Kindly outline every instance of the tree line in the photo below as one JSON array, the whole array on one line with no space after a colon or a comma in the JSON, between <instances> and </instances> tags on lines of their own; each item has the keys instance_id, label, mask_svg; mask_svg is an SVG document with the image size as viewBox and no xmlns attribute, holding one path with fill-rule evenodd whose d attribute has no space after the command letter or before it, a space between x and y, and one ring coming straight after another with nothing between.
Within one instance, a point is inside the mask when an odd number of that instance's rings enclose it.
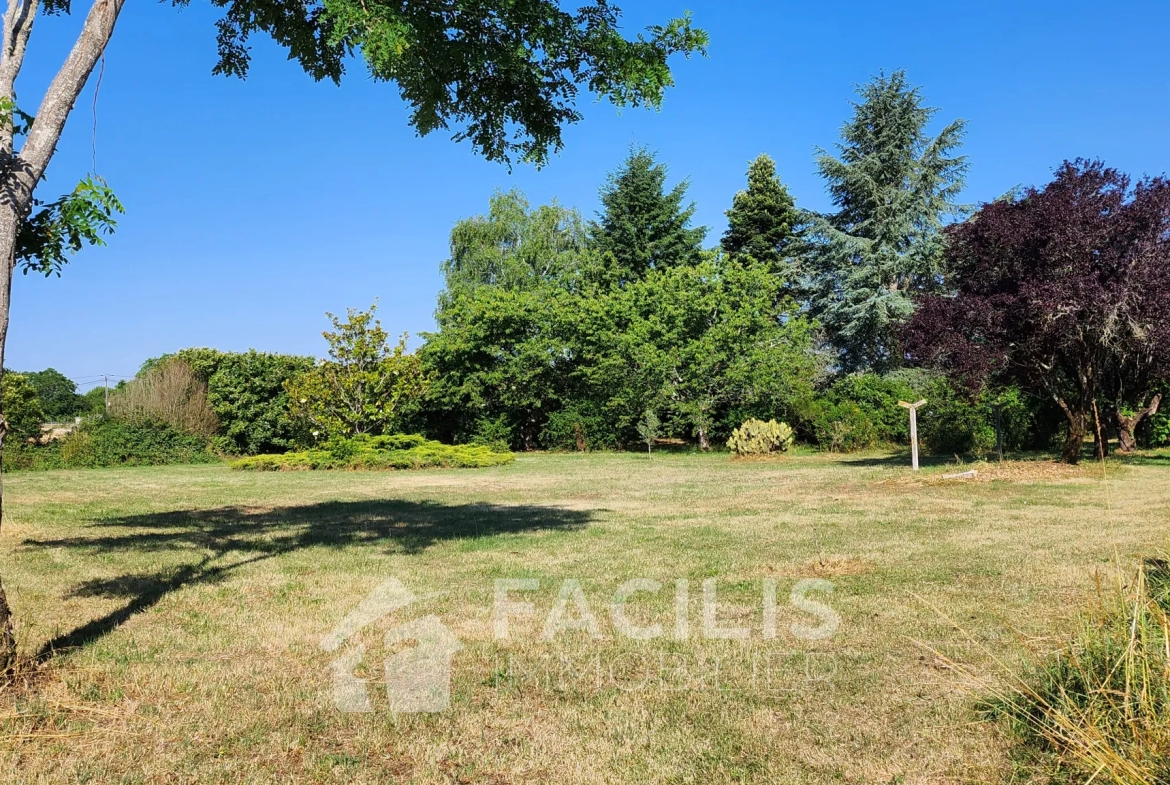
<instances>
[{"instance_id":1,"label":"tree line","mask_svg":"<svg viewBox=\"0 0 1170 785\"><path fill-rule=\"evenodd\" d=\"M195 421L218 452L249 455L279 452L361 434L418 433L450 443L480 443L515 449L624 449L644 441L647 421L656 435L711 449L747 419L783 421L805 442L840 451L906 441L909 434L899 400L926 398L921 432L929 448L944 454L989 451L1000 421L1007 450L1059 448L1065 461L1079 460L1087 435L1104 451L1114 432L1121 450L1170 441L1170 424L1158 408L1170 371L1166 353L1170 285L1165 236L1170 200L1163 179L1131 180L1096 161L1067 162L1047 187L1019 190L977 209L958 203L968 162L959 152L965 125L954 120L933 136L926 131L937 113L900 71L863 85L833 153L818 149L816 161L835 209L823 214L799 207L765 154L749 163L745 187L731 199L726 228L715 243L694 221L686 181L671 183L667 167L646 149L634 149L599 189L601 208L592 219L557 203L533 206L520 191L497 192L484 213L455 224L435 316L437 327L413 354L385 333L373 309L331 318L328 359L190 349L150 361L128 389L114 392L114 415L158 417L188 433ZM166 392L200 401L180 419L174 404L152 401ZM190 382L161 381L161 368L185 366Z\"/></svg>"}]
</instances>

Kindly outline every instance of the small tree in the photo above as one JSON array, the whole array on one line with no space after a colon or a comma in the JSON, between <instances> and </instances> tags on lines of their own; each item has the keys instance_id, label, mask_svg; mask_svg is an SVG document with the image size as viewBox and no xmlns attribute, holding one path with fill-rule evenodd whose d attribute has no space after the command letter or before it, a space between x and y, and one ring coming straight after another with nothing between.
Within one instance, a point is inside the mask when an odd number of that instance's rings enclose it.
<instances>
[{"instance_id":1,"label":"small tree","mask_svg":"<svg viewBox=\"0 0 1170 785\"><path fill-rule=\"evenodd\" d=\"M610 175L600 194L603 209L589 229L592 248L598 252L606 268L603 276L623 285L638 280L651 271L699 261L707 228L690 226L696 205L685 203L689 183L684 181L667 190L666 184L667 172L665 165L657 162L653 154L644 149L633 150L621 167Z\"/></svg>"},{"instance_id":2,"label":"small tree","mask_svg":"<svg viewBox=\"0 0 1170 785\"><path fill-rule=\"evenodd\" d=\"M651 408L645 410L642 418L637 425L637 430L641 439L647 444L648 450L648 457L652 457L652 448L654 443L660 434L661 424L656 412Z\"/></svg>"},{"instance_id":3,"label":"small tree","mask_svg":"<svg viewBox=\"0 0 1170 785\"><path fill-rule=\"evenodd\" d=\"M313 369L290 380L288 384L291 411L311 428L315 438L345 437L362 434L376 435L394 431L407 405L418 400L425 388L425 378L417 356L406 351L406 334L392 347L380 322L374 318L376 303L367 311L347 310L347 320L343 322L332 314L327 314L336 331L322 333L329 345L329 359L323 360Z\"/></svg>"},{"instance_id":4,"label":"small tree","mask_svg":"<svg viewBox=\"0 0 1170 785\"><path fill-rule=\"evenodd\" d=\"M81 412L82 402L74 382L53 368L49 368L42 371L31 372L24 374L36 390L44 409L45 417L51 421L64 421Z\"/></svg>"}]
</instances>

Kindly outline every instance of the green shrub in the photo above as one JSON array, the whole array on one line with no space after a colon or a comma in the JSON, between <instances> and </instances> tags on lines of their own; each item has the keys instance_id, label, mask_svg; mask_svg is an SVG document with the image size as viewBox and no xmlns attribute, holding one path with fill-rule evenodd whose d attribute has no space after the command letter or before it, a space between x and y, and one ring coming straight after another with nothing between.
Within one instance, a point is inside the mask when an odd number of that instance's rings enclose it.
<instances>
[{"instance_id":1,"label":"green shrub","mask_svg":"<svg viewBox=\"0 0 1170 785\"><path fill-rule=\"evenodd\" d=\"M84 421L79 428L62 439L43 446L23 445L5 446L3 461L5 471L25 469L39 470L65 468L90 468L120 466L140 466L214 462L219 459L209 451L207 440L183 433L164 423L146 420L124 420L109 416Z\"/></svg>"},{"instance_id":2,"label":"green shrub","mask_svg":"<svg viewBox=\"0 0 1170 785\"><path fill-rule=\"evenodd\" d=\"M602 447L604 443L604 437L609 429L603 418L591 412L590 406L574 406L551 414L539 437L540 445L549 450L568 450L585 451Z\"/></svg>"},{"instance_id":3,"label":"green shrub","mask_svg":"<svg viewBox=\"0 0 1170 785\"><path fill-rule=\"evenodd\" d=\"M1159 447L1170 446L1170 404L1163 408L1153 417L1148 419L1148 425L1145 426L1149 447Z\"/></svg>"},{"instance_id":4,"label":"green shrub","mask_svg":"<svg viewBox=\"0 0 1170 785\"><path fill-rule=\"evenodd\" d=\"M197 375L207 383L207 398L220 423L220 430L214 442L216 448L230 454L243 455L282 452L306 442L308 435L291 416L286 382L314 366L314 358L254 351L233 353L204 348L194 348L181 350L175 356L188 364ZM147 362L147 366L159 363L163 358Z\"/></svg>"},{"instance_id":5,"label":"green shrub","mask_svg":"<svg viewBox=\"0 0 1170 785\"><path fill-rule=\"evenodd\" d=\"M878 428L857 404L850 402L824 403L816 411L813 422L813 429L817 443L830 452L851 452L871 448L880 442Z\"/></svg>"},{"instance_id":6,"label":"green shrub","mask_svg":"<svg viewBox=\"0 0 1170 785\"><path fill-rule=\"evenodd\" d=\"M382 470L440 468L480 468L505 464L514 461L513 453L497 451L483 445L447 445L416 435L381 435L377 436L360 436L345 440L331 440L325 448L280 454L253 456L237 459L229 464L232 469L258 471L347 469L354 470Z\"/></svg>"},{"instance_id":7,"label":"green shrub","mask_svg":"<svg viewBox=\"0 0 1170 785\"><path fill-rule=\"evenodd\" d=\"M46 419L42 404L35 387L28 376L6 370L3 374L2 389L3 412L7 425L7 434L12 443L40 436L42 425Z\"/></svg>"},{"instance_id":8,"label":"green shrub","mask_svg":"<svg viewBox=\"0 0 1170 785\"><path fill-rule=\"evenodd\" d=\"M832 404L853 406L839 418L855 429L859 426L862 419L868 421L869 426L862 426L862 431L873 431L872 443L859 445L856 449L863 449L877 443L906 444L909 440L909 430L907 412L897 404L901 401L913 401L922 397L915 391L924 387L924 373L913 371L902 371L884 376L868 373L845 376L833 384L827 396ZM862 442L870 438L867 434Z\"/></svg>"},{"instance_id":9,"label":"green shrub","mask_svg":"<svg viewBox=\"0 0 1170 785\"><path fill-rule=\"evenodd\" d=\"M728 449L735 454L741 456L770 454L776 452L787 452L793 444L794 436L792 429L785 423L778 423L775 419L766 422L756 419L749 419L733 432L727 443Z\"/></svg>"}]
</instances>

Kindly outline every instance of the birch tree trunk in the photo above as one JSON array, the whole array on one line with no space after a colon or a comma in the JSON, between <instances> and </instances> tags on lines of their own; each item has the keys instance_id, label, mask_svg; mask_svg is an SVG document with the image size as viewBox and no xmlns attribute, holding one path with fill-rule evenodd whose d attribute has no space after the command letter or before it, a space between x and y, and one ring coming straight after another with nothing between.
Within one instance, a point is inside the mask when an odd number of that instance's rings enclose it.
<instances>
[{"instance_id":1,"label":"birch tree trunk","mask_svg":"<svg viewBox=\"0 0 1170 785\"><path fill-rule=\"evenodd\" d=\"M0 98L8 102L0 122L0 375L2 379L18 235L31 210L33 194L53 155L70 112L110 39L125 0L95 0L76 42L46 92L20 150L15 151L15 131L16 81L22 67L29 38L41 0L10 0L3 21L3 37L0 43ZM13 617L3 584L0 566L0 673L9 673L15 665L16 652ZM7 426L0 403L0 461ZM0 530L3 522L3 489L0 481Z\"/></svg>"}]
</instances>

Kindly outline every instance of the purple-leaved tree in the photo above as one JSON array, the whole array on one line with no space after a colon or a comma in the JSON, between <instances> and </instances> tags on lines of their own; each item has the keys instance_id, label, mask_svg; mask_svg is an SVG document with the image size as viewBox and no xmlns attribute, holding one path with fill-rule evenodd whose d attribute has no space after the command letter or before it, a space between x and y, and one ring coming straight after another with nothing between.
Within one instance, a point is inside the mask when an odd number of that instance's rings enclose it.
<instances>
[{"instance_id":1,"label":"purple-leaved tree","mask_svg":"<svg viewBox=\"0 0 1170 785\"><path fill-rule=\"evenodd\" d=\"M904 333L905 347L912 360L945 368L974 387L995 379L1016 382L1033 393L1049 396L1060 406L1069 424L1061 459L1072 464L1080 459L1087 431L1103 409L1111 410L1121 432L1121 449L1133 449L1133 429L1158 402L1153 393L1158 381L1170 374L1170 181L1150 177L1133 184L1128 176L1097 161L1064 162L1049 185L984 205L971 219L948 230L946 251L953 292L924 298Z\"/></svg>"}]
</instances>

